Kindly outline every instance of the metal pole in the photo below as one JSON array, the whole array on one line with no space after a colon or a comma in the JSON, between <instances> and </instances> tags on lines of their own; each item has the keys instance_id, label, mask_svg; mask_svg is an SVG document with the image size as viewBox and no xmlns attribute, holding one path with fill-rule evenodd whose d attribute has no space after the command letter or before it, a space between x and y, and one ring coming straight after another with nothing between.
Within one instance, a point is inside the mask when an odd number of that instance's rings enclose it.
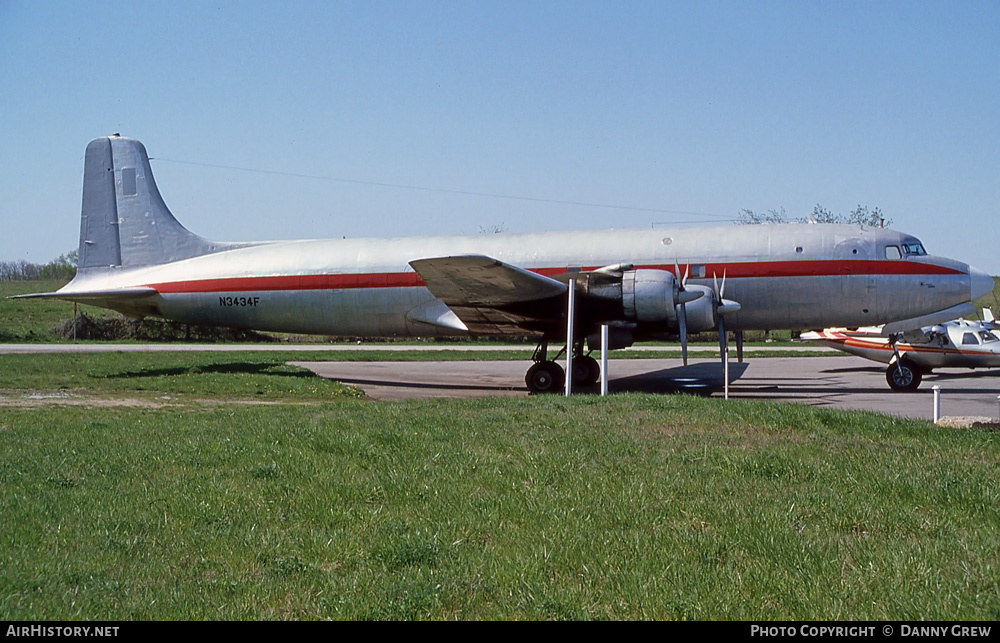
<instances>
[{"instance_id":1,"label":"metal pole","mask_svg":"<svg viewBox=\"0 0 1000 643\"><path fill-rule=\"evenodd\" d=\"M939 385L935 385L932 387L934 396L933 418L934 424L938 423L940 416L940 395L941 389Z\"/></svg>"},{"instance_id":2,"label":"metal pole","mask_svg":"<svg viewBox=\"0 0 1000 643\"><path fill-rule=\"evenodd\" d=\"M727 340L725 345L724 360L724 399L728 401L729 393L729 345Z\"/></svg>"},{"instance_id":3,"label":"metal pole","mask_svg":"<svg viewBox=\"0 0 1000 643\"><path fill-rule=\"evenodd\" d=\"M608 353L609 327L606 323L601 326L601 396L607 395L608 389ZM1000 400L1000 395L997 399Z\"/></svg>"},{"instance_id":4,"label":"metal pole","mask_svg":"<svg viewBox=\"0 0 1000 643\"><path fill-rule=\"evenodd\" d=\"M573 368L573 351L574 339L573 334L574 326L575 304L575 279L569 280L567 320L566 359L565 390L565 396L571 396Z\"/></svg>"}]
</instances>

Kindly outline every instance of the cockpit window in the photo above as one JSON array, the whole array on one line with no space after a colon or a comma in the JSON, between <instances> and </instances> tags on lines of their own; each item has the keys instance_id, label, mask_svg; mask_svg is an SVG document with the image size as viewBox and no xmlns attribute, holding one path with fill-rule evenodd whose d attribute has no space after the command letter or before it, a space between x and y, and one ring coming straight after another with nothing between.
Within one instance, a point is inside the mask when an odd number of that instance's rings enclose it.
<instances>
[{"instance_id":1,"label":"cockpit window","mask_svg":"<svg viewBox=\"0 0 1000 643\"><path fill-rule=\"evenodd\" d=\"M897 260L901 258L901 252L899 247L894 245L890 245L885 247L885 255L886 259L893 260Z\"/></svg>"},{"instance_id":2,"label":"cockpit window","mask_svg":"<svg viewBox=\"0 0 1000 643\"><path fill-rule=\"evenodd\" d=\"M927 254L922 245L918 240L901 244L903 254L909 256L922 256Z\"/></svg>"},{"instance_id":3,"label":"cockpit window","mask_svg":"<svg viewBox=\"0 0 1000 643\"><path fill-rule=\"evenodd\" d=\"M966 332L963 334L963 338L962 345L977 345L980 343L975 333L971 332Z\"/></svg>"},{"instance_id":4,"label":"cockpit window","mask_svg":"<svg viewBox=\"0 0 1000 643\"><path fill-rule=\"evenodd\" d=\"M993 342L998 340L993 334L988 331L983 330L978 333L983 343Z\"/></svg>"}]
</instances>

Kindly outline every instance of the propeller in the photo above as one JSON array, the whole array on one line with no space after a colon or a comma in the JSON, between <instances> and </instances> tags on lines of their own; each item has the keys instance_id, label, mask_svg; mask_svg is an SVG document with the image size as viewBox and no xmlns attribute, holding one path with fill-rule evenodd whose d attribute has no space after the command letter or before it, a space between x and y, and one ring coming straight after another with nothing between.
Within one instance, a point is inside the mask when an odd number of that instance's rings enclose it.
<instances>
[{"instance_id":1,"label":"propeller","mask_svg":"<svg viewBox=\"0 0 1000 643\"><path fill-rule=\"evenodd\" d=\"M696 291L687 291L685 287L689 276L690 265L687 266L683 277L681 280L679 266L675 256L675 279L679 280L677 293L675 310L678 318L678 328L680 337L682 353L682 364L687 367L688 360L687 315L686 304L701 297L704 293Z\"/></svg>"},{"instance_id":2,"label":"propeller","mask_svg":"<svg viewBox=\"0 0 1000 643\"><path fill-rule=\"evenodd\" d=\"M716 318L720 349L720 357L723 363L723 371L725 391L725 398L728 399L728 387L729 383L728 370L728 339L724 319L726 314L739 311L741 306L738 302L724 299L726 279L726 271L724 271L721 287L718 280L717 273L713 273Z\"/></svg>"},{"instance_id":3,"label":"propeller","mask_svg":"<svg viewBox=\"0 0 1000 643\"><path fill-rule=\"evenodd\" d=\"M682 364L687 367L688 361L688 349L687 326L686 302L681 301L681 295L684 291L688 275L687 269L683 278L679 283L678 288L676 311L678 319L678 326L681 344L682 356ZM680 279L680 273L678 261L675 256L675 278Z\"/></svg>"}]
</instances>

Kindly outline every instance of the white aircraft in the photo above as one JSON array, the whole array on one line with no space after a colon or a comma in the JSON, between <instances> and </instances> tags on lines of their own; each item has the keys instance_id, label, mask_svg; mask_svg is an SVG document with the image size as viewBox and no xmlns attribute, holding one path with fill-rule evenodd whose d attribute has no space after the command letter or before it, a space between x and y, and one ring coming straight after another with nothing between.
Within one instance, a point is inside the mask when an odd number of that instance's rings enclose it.
<instances>
[{"instance_id":1,"label":"white aircraft","mask_svg":"<svg viewBox=\"0 0 1000 643\"><path fill-rule=\"evenodd\" d=\"M188 231L171 214L156 188L145 147L138 141L115 135L94 140L86 148L78 271L74 280L55 293L33 294L110 308L135 318L154 316L182 322L268 331L345 336L531 335L540 341L524 381L532 392L561 390L566 374L548 355L548 344L566 342L568 290L574 283L573 383L595 383L600 366L583 349L599 345L601 324L610 325L608 348L625 348L638 339L679 336L686 353L687 332L718 330L722 347L730 330L760 329L871 325L937 312L953 320L955 307L991 291L991 277L961 262L927 255L919 239L897 231L849 225L759 225L378 239L347 239L224 243L209 241Z\"/></svg>"},{"instance_id":2,"label":"white aircraft","mask_svg":"<svg viewBox=\"0 0 1000 643\"><path fill-rule=\"evenodd\" d=\"M886 332L887 326L864 327L853 330L842 328L830 328L817 332L802 333L801 339L819 342L845 352L889 365L886 371L887 382L893 391L914 391L919 387L923 376L938 368L1000 368L1000 331L995 330L993 313L988 308L984 310L984 321L959 319L936 325L901 331L899 324L892 324Z\"/></svg>"}]
</instances>

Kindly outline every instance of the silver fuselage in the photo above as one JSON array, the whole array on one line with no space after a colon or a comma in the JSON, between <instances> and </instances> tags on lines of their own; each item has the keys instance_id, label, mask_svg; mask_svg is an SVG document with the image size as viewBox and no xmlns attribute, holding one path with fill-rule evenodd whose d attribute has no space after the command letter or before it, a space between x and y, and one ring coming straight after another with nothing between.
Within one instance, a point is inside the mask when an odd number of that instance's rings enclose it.
<instances>
[{"instance_id":1,"label":"silver fuselage","mask_svg":"<svg viewBox=\"0 0 1000 643\"><path fill-rule=\"evenodd\" d=\"M149 267L90 269L58 293L71 300L74 292L149 287L158 293L150 300L133 304L117 302L111 307L136 316L151 314L186 323L218 325L268 331L339 336L403 337L463 334L461 330L428 322L423 312L439 304L408 263L417 259L479 253L550 277L624 263L688 275L687 283L715 287L725 279L725 298L740 302L742 309L726 318L727 330L869 326L919 316L969 301L985 276L961 262L925 255L888 258L886 248L917 240L894 230L865 228L857 225L786 224L461 236L372 239L344 239L266 242Z\"/></svg>"}]
</instances>

